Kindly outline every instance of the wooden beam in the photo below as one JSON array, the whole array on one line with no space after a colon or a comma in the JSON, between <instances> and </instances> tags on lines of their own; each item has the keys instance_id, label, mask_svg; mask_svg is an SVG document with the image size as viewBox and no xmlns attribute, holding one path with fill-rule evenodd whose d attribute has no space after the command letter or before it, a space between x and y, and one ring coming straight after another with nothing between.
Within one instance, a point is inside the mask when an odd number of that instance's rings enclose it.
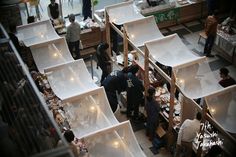
<instances>
[{"instance_id":1,"label":"wooden beam","mask_svg":"<svg viewBox=\"0 0 236 157\"><path fill-rule=\"evenodd\" d=\"M172 134L173 126L173 119L174 107L175 103L174 105L175 93L176 88L175 85L176 81L173 70L171 73L171 79L170 86L171 84L170 93L170 100L169 115L169 119L168 134L168 147L170 148L171 145L173 141L172 142L172 138L173 136L172 137L173 132Z\"/></svg>"},{"instance_id":2,"label":"wooden beam","mask_svg":"<svg viewBox=\"0 0 236 157\"><path fill-rule=\"evenodd\" d=\"M202 114L202 118L200 128L200 137L203 137L204 135L205 130L206 120L207 106L205 100L203 103ZM198 139L199 143L197 151L197 157L201 157L202 153L202 149L201 144L203 143L203 139L205 138L202 138Z\"/></svg>"},{"instance_id":3,"label":"wooden beam","mask_svg":"<svg viewBox=\"0 0 236 157\"><path fill-rule=\"evenodd\" d=\"M111 46L110 31L110 27L109 16L106 10L105 11L105 22L106 36L106 40L109 46L108 51L107 52L109 57L111 58L112 55Z\"/></svg>"},{"instance_id":4,"label":"wooden beam","mask_svg":"<svg viewBox=\"0 0 236 157\"><path fill-rule=\"evenodd\" d=\"M123 44L124 58L123 56L124 63L124 67L128 67L128 40L127 39L128 37L125 30L123 32Z\"/></svg>"},{"instance_id":5,"label":"wooden beam","mask_svg":"<svg viewBox=\"0 0 236 157\"><path fill-rule=\"evenodd\" d=\"M145 51L144 66L144 82L145 92L145 96L147 96L147 91L150 85L149 76L149 52L146 46L145 47Z\"/></svg>"}]
</instances>

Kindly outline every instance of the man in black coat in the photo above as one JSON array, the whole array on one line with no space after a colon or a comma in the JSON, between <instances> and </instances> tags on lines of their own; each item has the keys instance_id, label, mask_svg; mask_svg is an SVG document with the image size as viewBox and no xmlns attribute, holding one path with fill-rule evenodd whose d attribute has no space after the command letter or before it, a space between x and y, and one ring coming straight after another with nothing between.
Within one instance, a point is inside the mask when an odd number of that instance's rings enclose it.
<instances>
[{"instance_id":1,"label":"man in black coat","mask_svg":"<svg viewBox=\"0 0 236 157\"><path fill-rule=\"evenodd\" d=\"M92 20L91 2L91 0L83 0L82 3L83 1L82 9L82 13L84 17L83 21L84 20L85 21L89 16Z\"/></svg>"},{"instance_id":2,"label":"man in black coat","mask_svg":"<svg viewBox=\"0 0 236 157\"><path fill-rule=\"evenodd\" d=\"M58 19L60 14L59 13L59 4L54 1L56 0L50 0L51 3L48 5L48 13L49 17L51 20Z\"/></svg>"},{"instance_id":3,"label":"man in black coat","mask_svg":"<svg viewBox=\"0 0 236 157\"><path fill-rule=\"evenodd\" d=\"M138 65L134 65L130 67L129 71L130 71L127 76L127 117L130 117L132 113L131 113L133 110L133 116L134 120L138 120L139 118L139 105L142 104L144 99L143 96L144 87L142 82L138 79L136 75L139 70L139 69Z\"/></svg>"},{"instance_id":4,"label":"man in black coat","mask_svg":"<svg viewBox=\"0 0 236 157\"><path fill-rule=\"evenodd\" d=\"M127 81L126 83L127 77L127 73L126 69L121 70L123 71L115 71L108 75L104 81L103 81L101 85L105 87L104 88L106 92L108 100L113 112L115 112L117 108L118 103L117 94L120 94L121 92L126 90L127 86Z\"/></svg>"}]
</instances>

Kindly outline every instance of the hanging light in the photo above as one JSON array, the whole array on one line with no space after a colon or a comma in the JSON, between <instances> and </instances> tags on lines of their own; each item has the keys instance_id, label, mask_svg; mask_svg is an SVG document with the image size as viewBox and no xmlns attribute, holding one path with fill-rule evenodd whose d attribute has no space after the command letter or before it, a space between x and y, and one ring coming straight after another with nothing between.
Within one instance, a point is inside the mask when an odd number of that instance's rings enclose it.
<instances>
[{"instance_id":1,"label":"hanging light","mask_svg":"<svg viewBox=\"0 0 236 157\"><path fill-rule=\"evenodd\" d=\"M53 54L54 57L58 57L58 54L56 53Z\"/></svg>"},{"instance_id":2,"label":"hanging light","mask_svg":"<svg viewBox=\"0 0 236 157\"><path fill-rule=\"evenodd\" d=\"M44 38L44 34L42 33L40 33L40 37L43 38Z\"/></svg>"},{"instance_id":3,"label":"hanging light","mask_svg":"<svg viewBox=\"0 0 236 157\"><path fill-rule=\"evenodd\" d=\"M115 17L113 20L112 18L112 22L115 23L117 19Z\"/></svg>"},{"instance_id":4,"label":"hanging light","mask_svg":"<svg viewBox=\"0 0 236 157\"><path fill-rule=\"evenodd\" d=\"M118 141L114 141L112 145L113 145L114 148L119 148L120 147L120 143Z\"/></svg>"},{"instance_id":5,"label":"hanging light","mask_svg":"<svg viewBox=\"0 0 236 157\"><path fill-rule=\"evenodd\" d=\"M95 112L96 111L96 107L95 106L91 106L89 110L91 111L89 112Z\"/></svg>"},{"instance_id":6,"label":"hanging light","mask_svg":"<svg viewBox=\"0 0 236 157\"><path fill-rule=\"evenodd\" d=\"M213 108L210 109L210 110L212 114L215 114L216 110Z\"/></svg>"},{"instance_id":7,"label":"hanging light","mask_svg":"<svg viewBox=\"0 0 236 157\"><path fill-rule=\"evenodd\" d=\"M70 81L74 81L74 78L72 77L71 76Z\"/></svg>"}]
</instances>

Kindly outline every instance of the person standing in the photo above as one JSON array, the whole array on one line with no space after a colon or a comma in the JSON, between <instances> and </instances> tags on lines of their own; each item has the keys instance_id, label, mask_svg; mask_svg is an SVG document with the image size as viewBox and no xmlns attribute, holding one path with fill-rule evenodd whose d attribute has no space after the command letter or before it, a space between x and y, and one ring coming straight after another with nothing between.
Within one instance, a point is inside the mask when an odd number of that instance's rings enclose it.
<instances>
[{"instance_id":1,"label":"person standing","mask_svg":"<svg viewBox=\"0 0 236 157\"><path fill-rule=\"evenodd\" d=\"M19 54L21 54L21 50L22 46L21 48L18 38L15 34L16 34L16 25L14 24L10 24L9 29L9 34L8 32L9 37L12 41Z\"/></svg>"},{"instance_id":2,"label":"person standing","mask_svg":"<svg viewBox=\"0 0 236 157\"><path fill-rule=\"evenodd\" d=\"M134 120L139 120L139 105L143 103L143 95L144 87L142 83L137 77L136 75L139 70L139 69L138 65L134 65L130 67L129 71L130 71L127 75L127 113L127 117L131 117L132 115L132 111L134 111L133 116Z\"/></svg>"},{"instance_id":3,"label":"person standing","mask_svg":"<svg viewBox=\"0 0 236 157\"><path fill-rule=\"evenodd\" d=\"M178 134L177 143L176 157L180 156L181 151L184 150L185 150L184 157L191 157L192 155L192 143L197 134L200 130L200 122L202 118L202 116L200 112L199 111L196 115L196 118L194 120L186 119L181 126Z\"/></svg>"},{"instance_id":4,"label":"person standing","mask_svg":"<svg viewBox=\"0 0 236 157\"><path fill-rule=\"evenodd\" d=\"M48 15L51 20L53 20L58 19L60 14L59 9L60 11L59 6L59 4L54 1L56 0L50 0L51 3L49 4L47 9L48 11Z\"/></svg>"},{"instance_id":5,"label":"person standing","mask_svg":"<svg viewBox=\"0 0 236 157\"><path fill-rule=\"evenodd\" d=\"M221 68L220 71L220 77L222 78L219 82L220 85L225 88L226 87L233 85L235 85L236 83L236 82L229 74L229 70L226 68Z\"/></svg>"},{"instance_id":6,"label":"person standing","mask_svg":"<svg viewBox=\"0 0 236 157\"><path fill-rule=\"evenodd\" d=\"M100 82L102 83L104 79L108 76L111 71L111 61L108 55L106 50L110 47L109 46L107 43L100 43L97 48L96 56L97 56L98 61L98 65L101 69L102 70L102 74Z\"/></svg>"},{"instance_id":7,"label":"person standing","mask_svg":"<svg viewBox=\"0 0 236 157\"><path fill-rule=\"evenodd\" d=\"M204 54L208 57L214 57L211 53L212 48L214 44L214 41L216 37L217 31L217 27L218 23L217 18L215 14L211 15L209 15L206 20L205 25L205 32L207 36L206 43L205 41Z\"/></svg>"},{"instance_id":8,"label":"person standing","mask_svg":"<svg viewBox=\"0 0 236 157\"><path fill-rule=\"evenodd\" d=\"M83 21L84 20L85 21L88 17L92 19L92 15L91 4L91 0L83 0L82 3L83 1L82 9L82 13L84 17Z\"/></svg>"},{"instance_id":9,"label":"person standing","mask_svg":"<svg viewBox=\"0 0 236 157\"><path fill-rule=\"evenodd\" d=\"M149 135L149 139L151 142L154 138L156 134L156 130L159 124L159 117L160 109L160 105L155 99L155 92L156 92L155 88L151 87L148 90L148 96L146 98L146 105L145 107L147 115L147 124L146 133L148 137Z\"/></svg>"},{"instance_id":10,"label":"person standing","mask_svg":"<svg viewBox=\"0 0 236 157\"><path fill-rule=\"evenodd\" d=\"M74 14L70 14L69 16L69 20L71 24L67 27L66 39L68 44L69 49L73 57L73 52L75 52L75 59L79 59L80 57L80 36L81 28L79 24L80 23L75 22L75 16Z\"/></svg>"},{"instance_id":11,"label":"person standing","mask_svg":"<svg viewBox=\"0 0 236 157\"><path fill-rule=\"evenodd\" d=\"M127 74L128 70L127 66L126 68L122 68L124 69L120 71L115 71L108 75L101 84L104 88L110 105L113 112L115 112L117 110L118 104L118 100L117 95L126 90L127 86Z\"/></svg>"}]
</instances>

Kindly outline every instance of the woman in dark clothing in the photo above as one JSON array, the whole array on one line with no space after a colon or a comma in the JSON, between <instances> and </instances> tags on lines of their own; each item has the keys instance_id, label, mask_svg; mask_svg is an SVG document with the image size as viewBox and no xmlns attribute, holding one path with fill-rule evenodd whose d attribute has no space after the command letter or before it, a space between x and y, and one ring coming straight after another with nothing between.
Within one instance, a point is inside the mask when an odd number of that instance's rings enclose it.
<instances>
[{"instance_id":1,"label":"woman in dark clothing","mask_svg":"<svg viewBox=\"0 0 236 157\"><path fill-rule=\"evenodd\" d=\"M97 54L96 54L98 61L98 65L101 69L102 71L101 82L100 80L101 84L105 78L109 75L111 67L111 63L108 55L106 51L108 49L109 45L106 43L101 43L97 48Z\"/></svg>"},{"instance_id":2,"label":"woman in dark clothing","mask_svg":"<svg viewBox=\"0 0 236 157\"><path fill-rule=\"evenodd\" d=\"M146 104L145 108L146 106L147 118L147 125L146 132L149 137L150 140L154 140L152 139L154 138L156 134L156 130L159 124L159 120L160 104L155 100L154 95L155 97L155 92L156 92L155 88L151 87L148 90L148 96L146 98L147 102L146 100Z\"/></svg>"},{"instance_id":3,"label":"woman in dark clothing","mask_svg":"<svg viewBox=\"0 0 236 157\"><path fill-rule=\"evenodd\" d=\"M89 16L92 20L91 2L91 0L83 0L82 3L83 1L82 9L82 13L84 17L83 21L84 20L85 21Z\"/></svg>"}]
</instances>

